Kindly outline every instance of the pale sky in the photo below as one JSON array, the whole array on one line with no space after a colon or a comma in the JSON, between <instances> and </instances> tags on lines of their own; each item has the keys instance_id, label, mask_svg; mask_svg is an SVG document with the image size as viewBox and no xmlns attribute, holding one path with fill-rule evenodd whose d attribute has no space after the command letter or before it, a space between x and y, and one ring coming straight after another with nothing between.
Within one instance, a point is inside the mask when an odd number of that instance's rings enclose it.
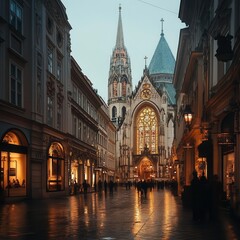
<instances>
[{"instance_id":1,"label":"pale sky","mask_svg":"<svg viewBox=\"0 0 240 240\"><path fill-rule=\"evenodd\" d=\"M133 91L142 76L145 65L144 57L147 56L147 64L148 66L159 41L161 32L162 24L160 20L164 18L163 29L165 38L176 60L180 29L186 27L178 17L180 0L123 0L119 1L113 0L62 0L67 12L69 22L72 27L71 34L71 43L72 55L81 68L83 73L88 77L93 84L93 88L98 90L98 94L107 102L108 94L108 82L110 63L110 58L116 42L117 28L119 12L119 5L121 4L122 12L121 10L124 39L124 43L129 55L131 63Z\"/></svg>"}]
</instances>

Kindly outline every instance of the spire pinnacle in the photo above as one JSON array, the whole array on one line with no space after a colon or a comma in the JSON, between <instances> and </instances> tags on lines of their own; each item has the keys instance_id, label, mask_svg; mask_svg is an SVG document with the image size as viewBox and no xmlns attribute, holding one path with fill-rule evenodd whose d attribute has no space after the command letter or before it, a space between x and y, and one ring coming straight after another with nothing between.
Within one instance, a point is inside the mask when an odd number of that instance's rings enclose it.
<instances>
[{"instance_id":1,"label":"spire pinnacle","mask_svg":"<svg viewBox=\"0 0 240 240\"><path fill-rule=\"evenodd\" d=\"M163 25L164 19L162 17L160 21L161 21L161 28L162 26L161 32L161 36L163 36L164 35L163 30Z\"/></svg>"},{"instance_id":2,"label":"spire pinnacle","mask_svg":"<svg viewBox=\"0 0 240 240\"><path fill-rule=\"evenodd\" d=\"M147 67L147 61L148 57L146 56L144 57L145 63L145 70Z\"/></svg>"},{"instance_id":3,"label":"spire pinnacle","mask_svg":"<svg viewBox=\"0 0 240 240\"><path fill-rule=\"evenodd\" d=\"M117 35L116 44L116 48L124 48L124 40L123 36L122 21L121 14L121 10L122 8L120 3L119 5L119 15L118 24Z\"/></svg>"}]
</instances>

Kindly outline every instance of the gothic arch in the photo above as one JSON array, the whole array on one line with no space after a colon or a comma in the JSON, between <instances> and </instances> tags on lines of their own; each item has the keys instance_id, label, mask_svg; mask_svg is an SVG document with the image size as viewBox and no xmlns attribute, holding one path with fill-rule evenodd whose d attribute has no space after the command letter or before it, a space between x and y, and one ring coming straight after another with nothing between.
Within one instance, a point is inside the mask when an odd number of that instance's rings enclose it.
<instances>
[{"instance_id":1,"label":"gothic arch","mask_svg":"<svg viewBox=\"0 0 240 240\"><path fill-rule=\"evenodd\" d=\"M139 169L138 174L140 178L140 179L144 179L146 180L152 178L152 175L154 171L153 163L152 162L149 158L145 157L144 157L139 164Z\"/></svg>"},{"instance_id":2,"label":"gothic arch","mask_svg":"<svg viewBox=\"0 0 240 240\"><path fill-rule=\"evenodd\" d=\"M116 106L113 106L112 109L112 119L115 119L117 116L117 110Z\"/></svg>"},{"instance_id":3,"label":"gothic arch","mask_svg":"<svg viewBox=\"0 0 240 240\"><path fill-rule=\"evenodd\" d=\"M158 153L159 131L159 115L157 109L153 106L149 104L145 104L138 108L137 112L134 116L134 144L133 148L135 153L140 155L146 146L149 148L151 154L155 154Z\"/></svg>"}]
</instances>

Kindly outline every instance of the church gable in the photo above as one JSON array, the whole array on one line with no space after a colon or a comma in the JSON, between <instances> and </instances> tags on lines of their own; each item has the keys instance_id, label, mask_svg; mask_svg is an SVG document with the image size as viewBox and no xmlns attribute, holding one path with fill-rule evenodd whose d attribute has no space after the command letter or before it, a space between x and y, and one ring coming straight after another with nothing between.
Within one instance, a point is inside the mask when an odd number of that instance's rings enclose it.
<instances>
[{"instance_id":1,"label":"church gable","mask_svg":"<svg viewBox=\"0 0 240 240\"><path fill-rule=\"evenodd\" d=\"M141 99L141 101L147 100L154 101L162 97L162 92L158 91L152 83L148 76L146 75L145 74L140 82L139 80L139 83L135 90L135 92L133 96L134 99Z\"/></svg>"}]
</instances>

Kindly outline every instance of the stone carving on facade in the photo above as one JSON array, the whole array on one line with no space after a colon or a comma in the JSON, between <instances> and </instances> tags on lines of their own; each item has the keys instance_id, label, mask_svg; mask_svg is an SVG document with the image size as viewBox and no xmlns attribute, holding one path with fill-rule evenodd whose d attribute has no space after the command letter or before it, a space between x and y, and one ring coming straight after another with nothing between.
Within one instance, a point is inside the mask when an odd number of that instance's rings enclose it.
<instances>
[{"instance_id":1,"label":"stone carving on facade","mask_svg":"<svg viewBox=\"0 0 240 240\"><path fill-rule=\"evenodd\" d=\"M58 85L57 101L57 104L60 106L62 106L63 101L64 97L62 91L63 93L63 89L62 86Z\"/></svg>"},{"instance_id":2,"label":"stone carving on facade","mask_svg":"<svg viewBox=\"0 0 240 240\"><path fill-rule=\"evenodd\" d=\"M49 78L47 82L47 95L51 98L53 98L55 93L55 87L54 80L51 78Z\"/></svg>"}]
</instances>

